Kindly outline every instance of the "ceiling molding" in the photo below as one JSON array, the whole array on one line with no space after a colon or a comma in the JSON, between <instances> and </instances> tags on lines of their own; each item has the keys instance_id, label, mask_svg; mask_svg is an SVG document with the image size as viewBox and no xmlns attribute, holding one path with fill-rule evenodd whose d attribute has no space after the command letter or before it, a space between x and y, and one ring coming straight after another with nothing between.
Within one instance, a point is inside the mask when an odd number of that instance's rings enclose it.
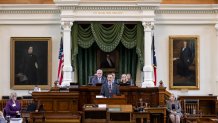
<instances>
[{"instance_id":1,"label":"ceiling molding","mask_svg":"<svg viewBox=\"0 0 218 123\"><path fill-rule=\"evenodd\" d=\"M97 6L99 5L93 6L84 6L80 4L75 6L75 5L60 6L52 4L19 4L15 5L9 4L0 5L0 24L43 24L59 24L63 21L153 21L157 24L214 24L218 22L218 5L212 5L208 4L202 5L180 5L176 4L176 5L171 4L169 5L165 4L159 6L159 4L145 6L137 5L134 3L127 6Z\"/></svg>"}]
</instances>

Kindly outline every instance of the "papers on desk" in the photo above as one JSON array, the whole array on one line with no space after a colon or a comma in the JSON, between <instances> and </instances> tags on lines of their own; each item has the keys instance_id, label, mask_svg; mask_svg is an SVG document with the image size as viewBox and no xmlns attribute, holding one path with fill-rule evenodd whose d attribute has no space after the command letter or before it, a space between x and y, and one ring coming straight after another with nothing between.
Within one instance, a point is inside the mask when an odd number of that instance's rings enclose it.
<instances>
[{"instance_id":1,"label":"papers on desk","mask_svg":"<svg viewBox=\"0 0 218 123\"><path fill-rule=\"evenodd\" d=\"M22 121L22 118L11 118L10 121L10 123L22 123L23 119Z\"/></svg>"},{"instance_id":2,"label":"papers on desk","mask_svg":"<svg viewBox=\"0 0 218 123\"><path fill-rule=\"evenodd\" d=\"M107 108L107 105L105 104L98 104L98 108Z\"/></svg>"},{"instance_id":3,"label":"papers on desk","mask_svg":"<svg viewBox=\"0 0 218 123\"><path fill-rule=\"evenodd\" d=\"M96 98L106 98L102 95L96 95Z\"/></svg>"},{"instance_id":4,"label":"papers on desk","mask_svg":"<svg viewBox=\"0 0 218 123\"><path fill-rule=\"evenodd\" d=\"M121 110L121 108L119 107L115 107L111 108L108 108L108 111L111 112L120 112Z\"/></svg>"}]
</instances>

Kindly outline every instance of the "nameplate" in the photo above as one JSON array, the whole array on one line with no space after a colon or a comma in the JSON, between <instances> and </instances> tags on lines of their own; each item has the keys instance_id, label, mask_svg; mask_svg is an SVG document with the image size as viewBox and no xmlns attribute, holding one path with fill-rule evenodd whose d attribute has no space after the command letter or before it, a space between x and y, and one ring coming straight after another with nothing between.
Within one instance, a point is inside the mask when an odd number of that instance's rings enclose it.
<instances>
[{"instance_id":1,"label":"nameplate","mask_svg":"<svg viewBox=\"0 0 218 123\"><path fill-rule=\"evenodd\" d=\"M111 112L120 112L121 110L121 108L117 107L115 108L108 108L108 111Z\"/></svg>"},{"instance_id":2,"label":"nameplate","mask_svg":"<svg viewBox=\"0 0 218 123\"><path fill-rule=\"evenodd\" d=\"M107 105L105 104L98 104L98 108L107 108Z\"/></svg>"},{"instance_id":3,"label":"nameplate","mask_svg":"<svg viewBox=\"0 0 218 123\"><path fill-rule=\"evenodd\" d=\"M102 95L96 95L96 98L106 98Z\"/></svg>"}]
</instances>

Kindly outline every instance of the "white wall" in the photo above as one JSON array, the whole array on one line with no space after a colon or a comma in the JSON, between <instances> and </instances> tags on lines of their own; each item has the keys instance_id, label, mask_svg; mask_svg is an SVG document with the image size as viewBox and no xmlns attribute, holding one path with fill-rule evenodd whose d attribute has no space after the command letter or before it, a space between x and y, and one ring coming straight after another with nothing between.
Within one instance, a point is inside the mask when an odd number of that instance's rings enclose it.
<instances>
[{"instance_id":1,"label":"white wall","mask_svg":"<svg viewBox=\"0 0 218 123\"><path fill-rule=\"evenodd\" d=\"M158 69L157 68L158 81L163 80L165 85L170 92L174 92L177 95L206 95L210 93L215 93L216 89L216 80L212 77L215 70L213 61L215 61L213 56L216 55L214 52L216 41L216 33L214 25L155 25L155 37L157 61ZM200 35L200 90L189 90L188 92L184 92L179 90L169 90L169 60L169 35ZM52 83L56 80L57 73L58 59L58 54L60 38L60 25L0 25L0 47L1 51L0 56L1 60L0 61L0 97L3 95L7 95L14 90L10 90L10 37L52 37ZM28 95L28 90L16 90L19 95Z\"/></svg>"},{"instance_id":2,"label":"white wall","mask_svg":"<svg viewBox=\"0 0 218 123\"><path fill-rule=\"evenodd\" d=\"M60 29L60 25L0 25L0 53L1 51L0 56L1 60L0 61L0 97L1 99L2 95L9 95L12 90L10 88L10 37L52 37L52 62L51 60L52 66L52 82L54 82L57 78L58 57L58 55L60 42L59 44L61 35L60 34L61 30ZM28 95L28 90L16 90L16 92L18 93L18 97L20 95Z\"/></svg>"},{"instance_id":3,"label":"white wall","mask_svg":"<svg viewBox=\"0 0 218 123\"><path fill-rule=\"evenodd\" d=\"M10 90L10 37L52 37L52 83L56 80L57 76L58 56L59 44L61 35L60 34L60 20L64 21L74 20L87 21L99 19L101 20L105 17L109 17L107 21L117 19L119 20L118 16L123 17L125 16L125 21L146 21L147 16L142 16L141 8L137 11L135 10L134 5L132 10L130 6L128 8L123 10L118 7L116 10L117 12L113 13L109 16L100 13L96 13L96 11L109 10L102 7L95 6L96 8L92 10L88 7L80 8L75 12L73 8L66 7L66 10L70 9L69 13L65 13L66 15L61 15L59 8L54 5L0 5L0 81L0 99L2 95L8 95L13 90ZM163 80L165 86L169 89L169 35L199 35L200 37L200 90L190 90L185 92L179 90L168 90L178 95L206 95L210 93L218 94L218 89L215 88L218 86L218 64L217 48L218 42L216 36L216 31L214 27L218 20L216 11L218 6L214 5L213 6L209 5L164 5L166 4L160 6L156 12L155 38L158 70L157 68L158 81ZM16 90L19 95L28 95L28 90ZM90 11L90 15L87 15L84 19L84 9L88 9L85 11ZM148 15L147 11L143 11L145 15ZM131 12L136 12L133 17ZM77 16L73 16L76 12ZM112 5L116 8L116 6ZM153 17L153 13L151 17Z\"/></svg>"},{"instance_id":4,"label":"white wall","mask_svg":"<svg viewBox=\"0 0 218 123\"><path fill-rule=\"evenodd\" d=\"M215 72L214 61L216 57L214 57L214 55L218 55L214 52L214 48L218 47L213 45L216 44L216 31L214 27L215 25L210 24L212 25L156 25L155 28L155 41L156 45L157 63L157 75L158 81L163 80L165 85L169 91L174 93L177 95L205 95L213 93L215 93L215 81L213 77L213 73ZM175 90L169 90L169 36L171 35L199 35L200 37L200 53L199 51L200 57L200 90L191 90L187 91Z\"/></svg>"}]
</instances>

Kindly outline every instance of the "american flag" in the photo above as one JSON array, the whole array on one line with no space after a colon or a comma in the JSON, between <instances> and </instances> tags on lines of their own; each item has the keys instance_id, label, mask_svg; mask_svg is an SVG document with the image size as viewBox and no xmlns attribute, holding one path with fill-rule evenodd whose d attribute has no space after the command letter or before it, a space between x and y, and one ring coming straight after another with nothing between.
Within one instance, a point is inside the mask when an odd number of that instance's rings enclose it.
<instances>
[{"instance_id":1,"label":"american flag","mask_svg":"<svg viewBox=\"0 0 218 123\"><path fill-rule=\"evenodd\" d=\"M63 70L64 60L63 47L63 42L62 37L60 43L59 56L59 60L58 73L58 77L59 85L61 85L63 78Z\"/></svg>"},{"instance_id":2,"label":"american flag","mask_svg":"<svg viewBox=\"0 0 218 123\"><path fill-rule=\"evenodd\" d=\"M157 67L156 57L155 48L154 38L154 34L153 33L152 40L152 49L151 47L152 51L152 57L153 69L154 70L153 73L154 71L153 76L154 85L156 86L157 79L157 75L156 71Z\"/></svg>"}]
</instances>

